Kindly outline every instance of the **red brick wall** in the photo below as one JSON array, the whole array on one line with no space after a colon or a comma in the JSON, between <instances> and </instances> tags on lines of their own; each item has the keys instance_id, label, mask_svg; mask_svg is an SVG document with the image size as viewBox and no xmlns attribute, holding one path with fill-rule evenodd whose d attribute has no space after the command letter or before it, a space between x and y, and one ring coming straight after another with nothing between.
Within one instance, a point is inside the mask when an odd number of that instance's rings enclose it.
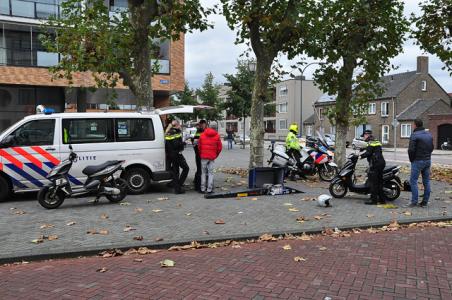
<instances>
[{"instance_id":1,"label":"red brick wall","mask_svg":"<svg viewBox=\"0 0 452 300\"><path fill-rule=\"evenodd\" d=\"M438 126L442 125L443 124L452 124L452 114L440 114L436 115L430 115L428 116L429 120L429 129L432 134L435 148L437 148L438 140Z\"/></svg>"}]
</instances>

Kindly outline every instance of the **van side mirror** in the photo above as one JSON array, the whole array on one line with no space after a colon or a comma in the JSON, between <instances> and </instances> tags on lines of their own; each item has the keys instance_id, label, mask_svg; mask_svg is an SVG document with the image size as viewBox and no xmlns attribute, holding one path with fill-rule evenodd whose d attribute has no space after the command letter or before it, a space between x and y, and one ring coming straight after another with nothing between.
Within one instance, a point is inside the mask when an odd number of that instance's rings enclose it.
<instances>
[{"instance_id":1,"label":"van side mirror","mask_svg":"<svg viewBox=\"0 0 452 300\"><path fill-rule=\"evenodd\" d=\"M0 142L0 148L7 148L13 145L14 143L14 136L10 135L9 135Z\"/></svg>"}]
</instances>

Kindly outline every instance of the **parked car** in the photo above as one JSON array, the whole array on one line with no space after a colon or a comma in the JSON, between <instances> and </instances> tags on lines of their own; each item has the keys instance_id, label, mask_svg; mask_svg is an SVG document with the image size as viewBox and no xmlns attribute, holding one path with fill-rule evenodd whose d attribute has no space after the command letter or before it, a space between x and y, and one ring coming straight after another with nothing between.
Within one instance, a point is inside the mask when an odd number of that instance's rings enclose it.
<instances>
[{"instance_id":1,"label":"parked car","mask_svg":"<svg viewBox=\"0 0 452 300\"><path fill-rule=\"evenodd\" d=\"M234 143L237 144L243 144L243 141L245 141L245 144L249 144L250 142L250 137L247 135L243 136L243 134L236 134L234 137Z\"/></svg>"},{"instance_id":2,"label":"parked car","mask_svg":"<svg viewBox=\"0 0 452 300\"><path fill-rule=\"evenodd\" d=\"M363 149L367 147L367 142L366 142L361 138L354 138L352 142L352 149L355 150L359 150Z\"/></svg>"}]
</instances>

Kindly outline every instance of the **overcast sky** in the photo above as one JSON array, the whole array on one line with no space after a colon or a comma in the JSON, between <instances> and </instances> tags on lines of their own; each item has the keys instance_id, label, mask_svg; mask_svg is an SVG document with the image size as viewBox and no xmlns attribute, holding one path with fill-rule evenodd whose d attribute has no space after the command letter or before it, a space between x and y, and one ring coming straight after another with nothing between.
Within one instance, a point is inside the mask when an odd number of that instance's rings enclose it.
<instances>
[{"instance_id":1,"label":"overcast sky","mask_svg":"<svg viewBox=\"0 0 452 300\"><path fill-rule=\"evenodd\" d=\"M234 73L237 60L239 56L246 48L242 45L234 45L235 33L228 28L225 19L222 15L216 15L209 18L211 22L215 25L214 29L209 30L186 35L186 47L185 51L186 67L186 78L192 88L197 88L201 86L206 73L212 72L217 83L223 83L225 80L222 75L226 73ZM416 57L419 55L429 55L429 69L431 74L447 92L452 93L452 79L447 72L441 69L444 65L436 56L424 53L417 46L413 45L413 40L408 40L404 46L404 52L393 59L392 63L400 68L390 73L398 73L410 70L416 70ZM405 0L405 14L419 13L418 0ZM317 65L313 65L307 68L304 75L310 80ZM214 0L200 0L204 5L210 6L220 1ZM290 62L283 58L282 61L289 71ZM307 61L313 61L308 58Z\"/></svg>"}]
</instances>

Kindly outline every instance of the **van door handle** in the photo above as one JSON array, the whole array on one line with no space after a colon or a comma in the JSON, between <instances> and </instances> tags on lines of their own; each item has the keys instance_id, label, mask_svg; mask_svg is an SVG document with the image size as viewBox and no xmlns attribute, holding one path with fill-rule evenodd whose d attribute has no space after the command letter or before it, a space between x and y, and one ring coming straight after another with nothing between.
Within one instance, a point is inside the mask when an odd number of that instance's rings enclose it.
<instances>
[{"instance_id":1,"label":"van door handle","mask_svg":"<svg viewBox=\"0 0 452 300\"><path fill-rule=\"evenodd\" d=\"M46 151L55 151L56 149L52 147L48 147L50 148L45 148Z\"/></svg>"}]
</instances>

